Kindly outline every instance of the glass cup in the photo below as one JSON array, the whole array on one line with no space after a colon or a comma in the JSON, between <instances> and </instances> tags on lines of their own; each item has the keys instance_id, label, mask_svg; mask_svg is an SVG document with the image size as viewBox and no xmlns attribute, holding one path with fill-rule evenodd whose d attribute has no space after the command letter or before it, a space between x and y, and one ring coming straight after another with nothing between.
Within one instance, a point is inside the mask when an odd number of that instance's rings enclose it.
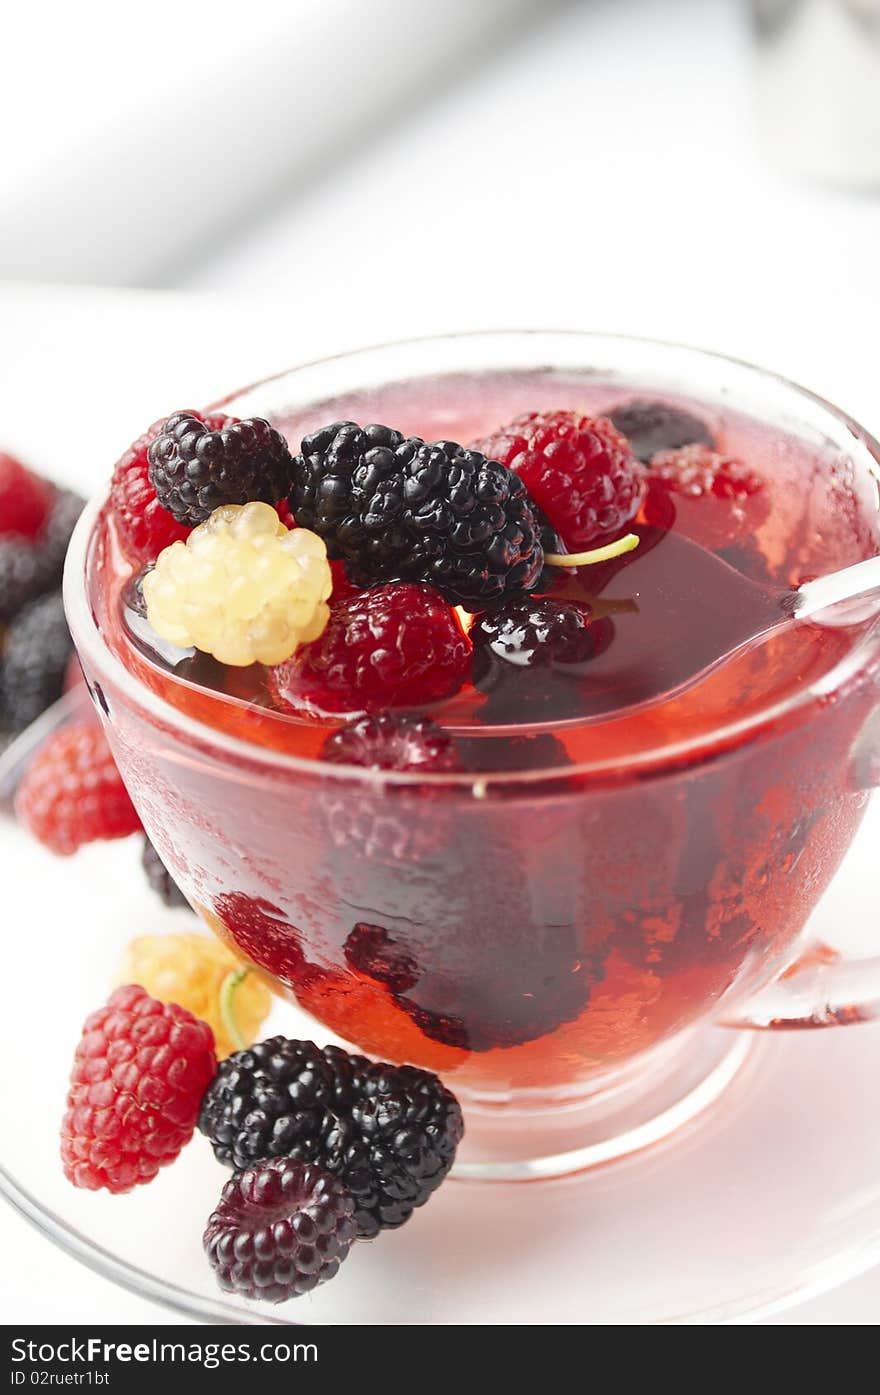
<instances>
[{"instance_id":1,"label":"glass cup","mask_svg":"<svg viewBox=\"0 0 880 1395\"><path fill-rule=\"evenodd\" d=\"M417 775L345 768L275 748L252 735L245 706L236 732L211 724L212 697L195 689L187 711L168 700L108 634L94 555L100 499L86 511L72 542L64 581L69 622L93 699L146 830L185 893L205 921L331 1034L376 1057L415 1063L440 1072L463 1102L468 1130L456 1172L471 1179L552 1177L626 1154L670 1133L720 1095L745 1058L750 1034L716 1029L823 1026L880 1015L880 960L845 961L802 951L803 928L856 831L877 772L880 643L869 623L826 672L793 683L784 701L748 703L729 693L710 719L672 730L651 718L579 764L509 773ZM291 436L341 415L381 421L413 390L440 438L468 395L479 404L481 375L540 375L559 384L558 407L584 382L739 410L771 430L833 454L867 509L876 497L880 446L840 411L779 377L729 359L667 344L594 334L523 332L444 337L371 349L295 369L230 397L221 405L238 416L266 415Z\"/></svg>"}]
</instances>

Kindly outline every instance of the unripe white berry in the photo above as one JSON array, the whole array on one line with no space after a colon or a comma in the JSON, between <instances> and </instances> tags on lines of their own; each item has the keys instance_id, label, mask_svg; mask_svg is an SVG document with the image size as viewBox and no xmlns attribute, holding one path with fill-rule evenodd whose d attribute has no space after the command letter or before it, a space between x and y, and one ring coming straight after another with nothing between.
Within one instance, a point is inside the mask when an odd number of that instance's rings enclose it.
<instances>
[{"instance_id":1,"label":"unripe white berry","mask_svg":"<svg viewBox=\"0 0 880 1395\"><path fill-rule=\"evenodd\" d=\"M149 622L159 635L180 647L195 647L226 664L243 667L255 662L273 666L291 657L299 646L320 636L328 621L332 576L323 540L305 528L288 531L272 507L262 502L218 507L206 522L195 528L185 542L178 541L163 550L142 584Z\"/></svg>"}]
</instances>

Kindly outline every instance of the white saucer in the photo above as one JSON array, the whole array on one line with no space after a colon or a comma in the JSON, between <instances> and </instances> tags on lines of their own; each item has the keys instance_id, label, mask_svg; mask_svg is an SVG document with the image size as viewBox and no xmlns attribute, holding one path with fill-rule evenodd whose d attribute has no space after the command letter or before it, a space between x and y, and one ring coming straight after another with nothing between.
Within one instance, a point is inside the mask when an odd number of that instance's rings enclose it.
<instances>
[{"instance_id":1,"label":"white saucer","mask_svg":"<svg viewBox=\"0 0 880 1395\"><path fill-rule=\"evenodd\" d=\"M337 1323L624 1324L737 1321L768 1314L830 1288L880 1262L880 1128L876 1083L880 1075L880 1025L752 1038L751 1055L719 1101L669 1141L619 1162L564 1181L511 1184L450 1181L405 1228L356 1247L337 1280L315 1294L274 1310L254 1307L222 1296L201 1253L200 1232L226 1177L200 1136L156 1182L124 1198L78 1192L62 1178L56 1136L72 1052L84 1017L110 991L122 946L136 933L195 928L187 912L166 912L143 882L136 842L88 849L71 861L53 859L5 819L0 824L3 863L30 892L7 930L14 969L0 1016L0 1190L54 1241L109 1278L183 1313L209 1320ZM316 1035L308 1020L279 1003L270 1027L294 1035ZM860 842L863 858L870 856L867 827Z\"/></svg>"}]
</instances>

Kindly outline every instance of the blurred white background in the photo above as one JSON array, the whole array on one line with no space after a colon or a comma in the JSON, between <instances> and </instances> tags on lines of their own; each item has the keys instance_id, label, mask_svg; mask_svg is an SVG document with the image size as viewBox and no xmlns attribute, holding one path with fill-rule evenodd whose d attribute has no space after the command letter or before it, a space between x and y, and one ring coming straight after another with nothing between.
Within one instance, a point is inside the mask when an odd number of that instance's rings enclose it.
<instances>
[{"instance_id":1,"label":"blurred white background","mask_svg":"<svg viewBox=\"0 0 880 1395\"><path fill-rule=\"evenodd\" d=\"M767 30L760 49L749 0L260 0L155 0L146 8L83 0L75 6L35 0L5 13L0 113L0 442L53 473L96 486L123 444L163 411L208 400L245 380L324 353L408 334L493 326L604 327L687 340L748 357L802 379L880 431L880 114L880 5L873 0L758 0ZM0 1209L0 1244L18 1256L15 1285L0 1279L5 1320L153 1319L154 1310L79 1269ZM873 1275L776 1321L874 1323L880 1308L880 1280ZM781 12L795 14L792 32L772 32ZM87 413L89 442L71 430Z\"/></svg>"},{"instance_id":2,"label":"blurred white background","mask_svg":"<svg viewBox=\"0 0 880 1395\"><path fill-rule=\"evenodd\" d=\"M798 112L798 43L819 71L807 86L809 112L841 111L841 81L832 83L826 59L835 46L813 20L880 0L786 0L784 10L805 16L788 42L767 41L760 66L750 0L429 0L255 0L244 13L229 0L159 0L135 17L102 0L71 7L42 1L7 16L0 101L0 281L138 287L220 294L232 315L239 303L285 330L285 346L271 365L409 333L495 325L604 326L677 337L750 356L807 380L866 417L876 410L870 328L879 290L880 199L863 187L812 180L777 160L782 133L770 111L761 140L756 93L784 83L777 57L783 55L790 110ZM863 29L865 51L880 70L880 19ZM15 414L15 396L0 375L0 410ZM79 358L101 350L76 330ZM63 340L65 326L42 323L41 337ZM868 107L880 109L880 75Z\"/></svg>"}]
</instances>

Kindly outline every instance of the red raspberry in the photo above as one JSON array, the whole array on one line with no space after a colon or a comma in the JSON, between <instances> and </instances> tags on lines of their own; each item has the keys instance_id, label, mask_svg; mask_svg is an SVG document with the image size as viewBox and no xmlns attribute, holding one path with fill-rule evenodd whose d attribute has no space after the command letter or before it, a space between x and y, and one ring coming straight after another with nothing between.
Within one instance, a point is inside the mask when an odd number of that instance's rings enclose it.
<instances>
[{"instance_id":1,"label":"red raspberry","mask_svg":"<svg viewBox=\"0 0 880 1395\"><path fill-rule=\"evenodd\" d=\"M130 446L117 463L112 476L108 506L117 521L128 544L145 560L154 560L164 548L179 540L185 540L190 530L180 524L159 504L154 487L149 479L147 451L153 439L160 434L166 424L164 418L156 422ZM193 412L212 429L219 429L237 420L220 414L204 415Z\"/></svg>"},{"instance_id":2,"label":"red raspberry","mask_svg":"<svg viewBox=\"0 0 880 1395\"><path fill-rule=\"evenodd\" d=\"M749 535L767 519L769 502L763 479L744 463L701 444L692 444L679 449L661 452L654 456L650 470L646 515L650 522L672 496L675 504L677 524L685 533L709 548L723 548Z\"/></svg>"},{"instance_id":3,"label":"red raspberry","mask_svg":"<svg viewBox=\"0 0 880 1395\"><path fill-rule=\"evenodd\" d=\"M452 608L435 590L414 583L392 583L353 595L335 605L324 633L270 673L270 688L280 707L297 710L352 713L397 707L418 707L445 699L460 688L469 668L471 649Z\"/></svg>"},{"instance_id":4,"label":"red raspberry","mask_svg":"<svg viewBox=\"0 0 880 1395\"><path fill-rule=\"evenodd\" d=\"M285 498L278 502L277 506L277 511L280 519L287 529L291 530L297 526L290 507L289 500Z\"/></svg>"},{"instance_id":5,"label":"red raspberry","mask_svg":"<svg viewBox=\"0 0 880 1395\"><path fill-rule=\"evenodd\" d=\"M153 1179L161 1168L174 1160L193 1134L202 1098L217 1068L211 1028L177 1004L161 1004L135 984L116 989L105 1006L87 1018L75 1055L61 1136L61 1153L65 1175L76 1187L122 1193Z\"/></svg>"},{"instance_id":6,"label":"red raspberry","mask_svg":"<svg viewBox=\"0 0 880 1395\"><path fill-rule=\"evenodd\" d=\"M88 721L61 728L43 744L26 773L16 797L16 812L29 831L43 844L59 855L70 855L83 845L93 841L123 837L141 829L140 821L120 776L102 729Z\"/></svg>"},{"instance_id":7,"label":"red raspberry","mask_svg":"<svg viewBox=\"0 0 880 1395\"><path fill-rule=\"evenodd\" d=\"M608 419L586 417L572 411L525 414L473 447L519 474L532 498L570 552L584 550L619 534L638 512L644 491L644 472L633 455L628 442Z\"/></svg>"},{"instance_id":8,"label":"red raspberry","mask_svg":"<svg viewBox=\"0 0 880 1395\"><path fill-rule=\"evenodd\" d=\"M209 923L216 933L241 955L259 965L287 985L299 988L310 981L313 967L307 962L303 948L301 932L289 922L284 910L263 898L250 896L243 892L232 892L216 897Z\"/></svg>"},{"instance_id":9,"label":"red raspberry","mask_svg":"<svg viewBox=\"0 0 880 1395\"><path fill-rule=\"evenodd\" d=\"M321 752L321 758L332 763L357 765L373 769L404 772L444 773L461 769L458 755L451 737L439 726L427 718L393 714L388 712L357 719L337 729L326 739Z\"/></svg>"},{"instance_id":10,"label":"red raspberry","mask_svg":"<svg viewBox=\"0 0 880 1395\"><path fill-rule=\"evenodd\" d=\"M340 559L328 561L333 579L333 587L331 595L331 604L335 604L340 601L348 599L360 593L358 588L349 580L345 567L345 563Z\"/></svg>"},{"instance_id":11,"label":"red raspberry","mask_svg":"<svg viewBox=\"0 0 880 1395\"><path fill-rule=\"evenodd\" d=\"M320 800L331 845L341 851L346 867L363 859L380 866L395 866L401 863L416 863L437 853L450 838L449 803L439 798L440 791L423 781L408 790L402 787L341 785L331 781ZM427 717L383 712L354 719L330 734L323 744L321 759L331 763L413 774L444 774L461 770L460 756L451 735ZM438 800L430 810L425 810L425 800Z\"/></svg>"},{"instance_id":12,"label":"red raspberry","mask_svg":"<svg viewBox=\"0 0 880 1395\"><path fill-rule=\"evenodd\" d=\"M14 535L33 538L40 532L47 518L53 495L51 486L30 471L14 457L0 451L0 535Z\"/></svg>"}]
</instances>

